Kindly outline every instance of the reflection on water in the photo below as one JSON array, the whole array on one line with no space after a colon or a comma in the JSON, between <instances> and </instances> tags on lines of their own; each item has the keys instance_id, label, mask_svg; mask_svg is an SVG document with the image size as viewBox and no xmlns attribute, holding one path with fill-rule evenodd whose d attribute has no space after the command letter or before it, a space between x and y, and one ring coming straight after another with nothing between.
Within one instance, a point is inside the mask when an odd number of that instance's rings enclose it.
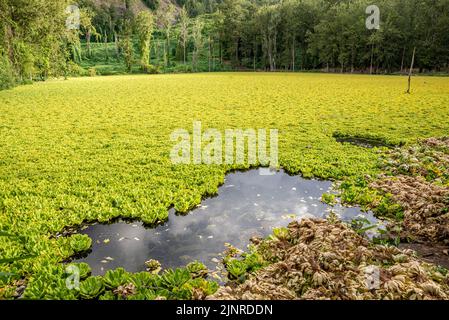
<instances>
[{"instance_id":1,"label":"reflection on water","mask_svg":"<svg viewBox=\"0 0 449 320\"><path fill-rule=\"evenodd\" d=\"M145 270L144 261L151 259L158 259L164 268L183 266L193 260L200 260L211 269L215 268L217 255L225 250L224 243L228 242L243 250L253 235L266 236L270 234L273 227L286 226L291 220L309 216L325 217L332 208L320 201L321 195L329 191L332 183L328 181L307 180L296 176L289 176L282 170L273 175L259 175L258 169L228 174L224 185L220 187L218 196L204 200L200 206L185 216L178 216L171 210L167 224L146 230L141 223L131 223L119 222L108 225L95 224L82 231L93 239L92 252L85 258L76 261L89 263L94 274L103 274L106 270L122 267L132 272ZM332 209L339 214L342 220L349 221L360 215L373 223L377 221L371 213L363 213L357 208L345 208L337 205Z\"/></svg>"}]
</instances>

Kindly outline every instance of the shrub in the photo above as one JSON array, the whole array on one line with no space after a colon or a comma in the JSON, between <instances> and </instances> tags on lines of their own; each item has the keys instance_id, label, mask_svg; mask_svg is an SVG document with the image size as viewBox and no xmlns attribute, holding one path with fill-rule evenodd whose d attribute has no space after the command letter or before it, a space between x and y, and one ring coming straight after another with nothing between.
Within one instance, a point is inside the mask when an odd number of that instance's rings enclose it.
<instances>
[{"instance_id":1,"label":"shrub","mask_svg":"<svg viewBox=\"0 0 449 320\"><path fill-rule=\"evenodd\" d=\"M160 74L160 68L157 66L150 64L146 65L144 65L141 67L143 72L149 74Z\"/></svg>"},{"instance_id":2,"label":"shrub","mask_svg":"<svg viewBox=\"0 0 449 320\"><path fill-rule=\"evenodd\" d=\"M88 73L90 77L95 77L97 74L96 68L92 67L88 69Z\"/></svg>"},{"instance_id":3,"label":"shrub","mask_svg":"<svg viewBox=\"0 0 449 320\"><path fill-rule=\"evenodd\" d=\"M178 64L165 70L166 72L177 73L190 73L194 71L191 65L189 64Z\"/></svg>"},{"instance_id":4,"label":"shrub","mask_svg":"<svg viewBox=\"0 0 449 320\"><path fill-rule=\"evenodd\" d=\"M0 54L0 90L3 90L11 88L15 85L14 77L11 66L8 59L4 56L5 55Z\"/></svg>"},{"instance_id":5,"label":"shrub","mask_svg":"<svg viewBox=\"0 0 449 320\"><path fill-rule=\"evenodd\" d=\"M79 65L71 61L69 62L68 63L68 75L76 77L79 76L84 76L88 75L89 72L83 68Z\"/></svg>"}]
</instances>

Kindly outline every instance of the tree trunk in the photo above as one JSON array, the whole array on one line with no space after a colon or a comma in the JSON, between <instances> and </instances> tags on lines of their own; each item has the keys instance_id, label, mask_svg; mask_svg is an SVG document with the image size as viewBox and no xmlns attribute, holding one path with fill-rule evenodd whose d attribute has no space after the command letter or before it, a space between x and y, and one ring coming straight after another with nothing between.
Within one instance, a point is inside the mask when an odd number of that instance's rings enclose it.
<instances>
[{"instance_id":1,"label":"tree trunk","mask_svg":"<svg viewBox=\"0 0 449 320\"><path fill-rule=\"evenodd\" d=\"M219 46L220 62L221 66L223 64L223 60L222 47L222 43L220 39Z\"/></svg>"},{"instance_id":2,"label":"tree trunk","mask_svg":"<svg viewBox=\"0 0 449 320\"><path fill-rule=\"evenodd\" d=\"M186 39L183 39L183 59L185 65L186 63Z\"/></svg>"},{"instance_id":3,"label":"tree trunk","mask_svg":"<svg viewBox=\"0 0 449 320\"><path fill-rule=\"evenodd\" d=\"M256 69L256 60L257 50L256 37L254 37L253 48L253 70L255 73Z\"/></svg>"},{"instance_id":4,"label":"tree trunk","mask_svg":"<svg viewBox=\"0 0 449 320\"><path fill-rule=\"evenodd\" d=\"M236 66L240 65L239 64L239 42L237 39L235 46L235 52Z\"/></svg>"},{"instance_id":5,"label":"tree trunk","mask_svg":"<svg viewBox=\"0 0 449 320\"><path fill-rule=\"evenodd\" d=\"M373 64L374 48L374 44L372 44L371 52L370 67L370 75L372 75L373 71Z\"/></svg>"},{"instance_id":6,"label":"tree trunk","mask_svg":"<svg viewBox=\"0 0 449 320\"><path fill-rule=\"evenodd\" d=\"M104 39L105 55L105 59L107 63L109 60L108 43L108 36L106 30L104 33Z\"/></svg>"},{"instance_id":7,"label":"tree trunk","mask_svg":"<svg viewBox=\"0 0 449 320\"><path fill-rule=\"evenodd\" d=\"M212 70L215 71L215 41L212 41L211 51L212 57Z\"/></svg>"},{"instance_id":8,"label":"tree trunk","mask_svg":"<svg viewBox=\"0 0 449 320\"><path fill-rule=\"evenodd\" d=\"M404 46L403 51L402 57L401 64L400 72L403 73L405 57L405 52L406 48Z\"/></svg>"},{"instance_id":9,"label":"tree trunk","mask_svg":"<svg viewBox=\"0 0 449 320\"><path fill-rule=\"evenodd\" d=\"M88 57L91 57L91 32L90 27L87 31L86 35L87 51Z\"/></svg>"},{"instance_id":10,"label":"tree trunk","mask_svg":"<svg viewBox=\"0 0 449 320\"><path fill-rule=\"evenodd\" d=\"M118 37L116 32L114 30L114 39L115 45L116 57L118 60L119 56L119 52Z\"/></svg>"},{"instance_id":11,"label":"tree trunk","mask_svg":"<svg viewBox=\"0 0 449 320\"><path fill-rule=\"evenodd\" d=\"M211 38L209 35L208 42L208 67L210 73L211 71Z\"/></svg>"},{"instance_id":12,"label":"tree trunk","mask_svg":"<svg viewBox=\"0 0 449 320\"><path fill-rule=\"evenodd\" d=\"M354 63L356 54L355 45L353 44L351 52L351 74L354 73Z\"/></svg>"},{"instance_id":13,"label":"tree trunk","mask_svg":"<svg viewBox=\"0 0 449 320\"><path fill-rule=\"evenodd\" d=\"M166 44L164 44L165 60L165 66L167 67L169 65L170 61L170 37L168 32L167 31L166 38Z\"/></svg>"},{"instance_id":14,"label":"tree trunk","mask_svg":"<svg viewBox=\"0 0 449 320\"><path fill-rule=\"evenodd\" d=\"M273 49L272 53L273 61L273 71L276 71L277 70L276 61L276 53L277 43L276 39L277 40L276 34L275 32L273 39Z\"/></svg>"},{"instance_id":15,"label":"tree trunk","mask_svg":"<svg viewBox=\"0 0 449 320\"><path fill-rule=\"evenodd\" d=\"M270 37L269 39L268 37L267 43L268 43L267 47L268 53L269 65L270 71L274 71L273 56L271 41Z\"/></svg>"},{"instance_id":16,"label":"tree trunk","mask_svg":"<svg viewBox=\"0 0 449 320\"><path fill-rule=\"evenodd\" d=\"M292 72L295 72L295 57L296 59L295 54L296 56L295 49L295 42L293 38L292 49Z\"/></svg>"},{"instance_id":17,"label":"tree trunk","mask_svg":"<svg viewBox=\"0 0 449 320\"><path fill-rule=\"evenodd\" d=\"M409 72L408 81L408 85L407 94L410 94L411 92L411 79L413 71L415 56L416 51L416 47L414 47L412 58L411 65Z\"/></svg>"},{"instance_id":18,"label":"tree trunk","mask_svg":"<svg viewBox=\"0 0 449 320\"><path fill-rule=\"evenodd\" d=\"M4 30L6 38L6 52L8 55L10 61L13 61L14 57L14 54L12 46L14 36L12 28L10 24L5 23L4 28Z\"/></svg>"}]
</instances>

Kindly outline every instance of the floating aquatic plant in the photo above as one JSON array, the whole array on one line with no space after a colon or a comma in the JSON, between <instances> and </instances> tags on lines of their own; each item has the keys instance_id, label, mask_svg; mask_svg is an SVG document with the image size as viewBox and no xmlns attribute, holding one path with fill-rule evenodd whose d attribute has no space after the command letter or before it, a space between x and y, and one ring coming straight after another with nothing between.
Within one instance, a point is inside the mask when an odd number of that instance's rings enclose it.
<instances>
[{"instance_id":1,"label":"floating aquatic plant","mask_svg":"<svg viewBox=\"0 0 449 320\"><path fill-rule=\"evenodd\" d=\"M118 268L114 270L108 270L105 274L103 278L105 286L109 289L115 289L129 282L129 275L124 268Z\"/></svg>"},{"instance_id":2,"label":"floating aquatic plant","mask_svg":"<svg viewBox=\"0 0 449 320\"><path fill-rule=\"evenodd\" d=\"M140 290L141 289L152 287L157 287L158 285L158 276L156 276L148 272L139 272L130 275L130 282L134 284L136 288Z\"/></svg>"},{"instance_id":3,"label":"floating aquatic plant","mask_svg":"<svg viewBox=\"0 0 449 320\"><path fill-rule=\"evenodd\" d=\"M361 204L366 208L378 203L381 211L401 219L401 210L394 201L386 201L382 191L368 187L381 172L423 175L427 182L440 179L440 185L447 185L448 177L442 141L429 140L425 144L437 147L440 153L417 150L414 157L392 156L399 166L393 163L391 168L379 167L378 161L386 150L365 148L337 142L333 136L334 132L360 137L373 137L384 142L405 142L408 147L419 139L445 135L449 130L449 79L416 77L414 94L404 96L402 77L377 77L311 74L204 74L91 78L45 83L0 92L0 217L0 230L28 237L29 243L25 246L18 241L0 236L0 259L20 258L31 251L32 257L0 264L0 275L4 276L0 289L5 298L12 298L14 283L23 276L28 283L24 296L31 298L44 298L50 290L44 281L58 285L60 274L41 281L49 265L57 265L91 247L88 239L55 236L67 227L93 221L108 222L117 217L139 219L148 224L160 223L168 219L168 208L173 207L182 213L198 204L202 196L215 193L227 170L247 168L247 164L226 166L192 165L174 166L170 160L170 134L177 128L192 128L192 120L200 120L204 126L222 131L228 128L275 128L279 130L279 164L291 174L343 181L341 185L342 203ZM415 157L425 165L423 173L414 165ZM107 290L101 297L118 299L117 295ZM65 296L64 291L59 291L56 296Z\"/></svg>"},{"instance_id":4,"label":"floating aquatic plant","mask_svg":"<svg viewBox=\"0 0 449 320\"><path fill-rule=\"evenodd\" d=\"M158 274L160 272L161 268L161 263L157 260L151 259L147 261L146 260L145 264L147 268L147 272L148 271L154 274Z\"/></svg>"},{"instance_id":5,"label":"floating aquatic plant","mask_svg":"<svg viewBox=\"0 0 449 320\"><path fill-rule=\"evenodd\" d=\"M249 275L247 280L237 286L224 286L207 299L448 299L449 293L447 272L443 272L434 266L418 260L412 251L399 249L392 246L374 245L343 223L316 219L304 219L300 222L292 222L289 226L289 239L268 238L259 243L255 249L263 256L276 257L268 265ZM377 270L378 279L374 278L372 287L368 281L372 274L370 270Z\"/></svg>"},{"instance_id":6,"label":"floating aquatic plant","mask_svg":"<svg viewBox=\"0 0 449 320\"><path fill-rule=\"evenodd\" d=\"M98 297L104 290L104 283L102 277L98 276L94 276L96 277L90 277L80 283L80 287L79 290L81 298L86 299L93 299Z\"/></svg>"},{"instance_id":7,"label":"floating aquatic plant","mask_svg":"<svg viewBox=\"0 0 449 320\"><path fill-rule=\"evenodd\" d=\"M192 278L204 278L207 276L208 272L208 270L206 266L202 263L198 261L194 261L186 265L186 269L190 272Z\"/></svg>"},{"instance_id":8,"label":"floating aquatic plant","mask_svg":"<svg viewBox=\"0 0 449 320\"><path fill-rule=\"evenodd\" d=\"M69 270L74 270L73 269L69 267L75 267L79 274L80 279L84 279L88 277L91 273L91 269L89 265L86 263L82 262L80 263L73 263L68 266L69 268ZM66 269L67 271L67 268Z\"/></svg>"},{"instance_id":9,"label":"floating aquatic plant","mask_svg":"<svg viewBox=\"0 0 449 320\"><path fill-rule=\"evenodd\" d=\"M121 298L126 299L130 296L132 296L136 294L136 286L132 283L127 283L129 284L119 286L118 288L113 291L114 294L121 297Z\"/></svg>"},{"instance_id":10,"label":"floating aquatic plant","mask_svg":"<svg viewBox=\"0 0 449 320\"><path fill-rule=\"evenodd\" d=\"M336 204L337 202L337 198L335 194L325 193L323 193L321 197L321 200L322 202L332 206Z\"/></svg>"},{"instance_id":11,"label":"floating aquatic plant","mask_svg":"<svg viewBox=\"0 0 449 320\"><path fill-rule=\"evenodd\" d=\"M166 288L169 289L178 288L182 287L185 283L191 279L191 277L190 272L186 269L179 268L174 270L170 269L164 271L164 272L161 276L161 285Z\"/></svg>"},{"instance_id":12,"label":"floating aquatic plant","mask_svg":"<svg viewBox=\"0 0 449 320\"><path fill-rule=\"evenodd\" d=\"M78 253L86 251L91 248L92 242L92 240L86 235L76 234L70 237L70 246L72 250L76 253Z\"/></svg>"}]
</instances>

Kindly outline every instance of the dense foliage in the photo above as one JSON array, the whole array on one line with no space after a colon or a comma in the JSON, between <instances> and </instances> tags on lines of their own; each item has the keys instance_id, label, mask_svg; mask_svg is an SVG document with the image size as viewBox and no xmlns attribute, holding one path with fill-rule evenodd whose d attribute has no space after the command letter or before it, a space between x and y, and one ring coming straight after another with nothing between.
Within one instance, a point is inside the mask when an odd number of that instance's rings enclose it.
<instances>
[{"instance_id":1,"label":"dense foliage","mask_svg":"<svg viewBox=\"0 0 449 320\"><path fill-rule=\"evenodd\" d=\"M410 66L413 52L416 47L415 67L420 71L447 72L449 57L449 0L379 0L374 3L380 10L380 29L368 30L365 24L367 17L366 8L374 2L370 0L288 0L284 1L266 0L116 0L112 1L94 0L80 0L80 28L75 30L66 28L68 0L0 0L0 64L4 70L0 71L0 88L10 87L13 83L64 75L95 75L94 67L104 74L132 72L171 72L216 71L232 69L293 70L322 70L344 72L363 72L378 73L405 72Z\"/></svg>"},{"instance_id":2,"label":"dense foliage","mask_svg":"<svg viewBox=\"0 0 449 320\"><path fill-rule=\"evenodd\" d=\"M65 9L69 2L64 0L33 0L29 1L15 0L0 0L0 87L8 86L8 77L23 82L35 79L44 79L50 76L58 76L66 74L68 65L67 51L72 37L71 32L65 29Z\"/></svg>"},{"instance_id":3,"label":"dense foliage","mask_svg":"<svg viewBox=\"0 0 449 320\"><path fill-rule=\"evenodd\" d=\"M128 273L122 268L107 271L104 276L91 276L87 264L71 264L67 266L59 265L47 266L34 275L29 282L23 296L24 299L45 299L68 300L78 299L93 300L127 300L184 299L203 298L214 293L218 288L218 283L206 280L205 276L199 276L185 268L181 268L174 270L169 269L160 274L152 274L148 272ZM66 280L71 266L87 271L80 275L80 285L71 289L67 289Z\"/></svg>"},{"instance_id":4,"label":"dense foliage","mask_svg":"<svg viewBox=\"0 0 449 320\"><path fill-rule=\"evenodd\" d=\"M254 0L226 0L192 1L154 1L150 5L157 17L157 30L155 40L165 40L163 47L164 67L170 60L172 54L181 63L181 53L187 44L192 55L192 64L196 65L195 56L198 41L195 35L200 20L204 26L201 31L200 53L205 61L204 70L214 69L209 64L221 65L226 61L236 68L244 68L272 70L280 69L287 70L320 69L346 71L384 72L405 71L410 65L413 48L417 48L416 65L422 70L446 70L448 65L449 49L448 41L449 1L445 0L432 1L416 0L380 0L375 3L381 10L380 30L367 30L365 22L368 16L365 11L372 1L364 0L337 1L323 0L290 0L286 1ZM107 17L113 6L95 6L96 1L91 1L93 7L102 12L99 17ZM108 25L104 19L96 18L97 24ZM174 32L174 38L167 37L170 27ZM158 62L159 55L156 51L153 58ZM187 22L183 14L184 10L188 15ZM118 31L108 30L111 34Z\"/></svg>"}]
</instances>

